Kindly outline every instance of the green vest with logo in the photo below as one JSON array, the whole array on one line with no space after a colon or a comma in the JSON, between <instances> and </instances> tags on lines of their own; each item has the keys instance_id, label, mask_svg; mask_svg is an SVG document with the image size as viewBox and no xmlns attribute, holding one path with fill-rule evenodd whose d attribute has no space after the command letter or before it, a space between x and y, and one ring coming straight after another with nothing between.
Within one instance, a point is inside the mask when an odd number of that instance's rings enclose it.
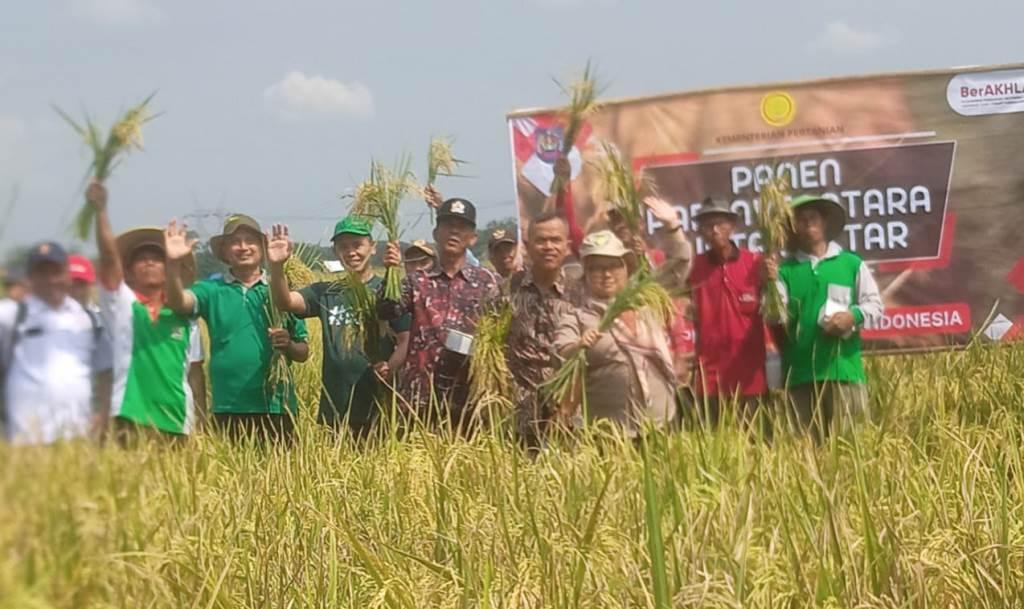
<instances>
[{"instance_id":1,"label":"green vest with logo","mask_svg":"<svg viewBox=\"0 0 1024 609\"><path fill-rule=\"evenodd\" d=\"M861 353L861 340L857 329L847 338L827 335L819 324L819 315L830 294L844 298L858 325L863 322L863 316L857 306L857 281L862 262L860 256L844 250L835 256L823 259L814 267L810 260L800 260L794 257L785 260L779 267L779 278L786 287L788 295L788 316L786 344L783 353L783 368L787 383L792 386L824 381L836 381L861 384L866 382Z\"/></svg>"}]
</instances>

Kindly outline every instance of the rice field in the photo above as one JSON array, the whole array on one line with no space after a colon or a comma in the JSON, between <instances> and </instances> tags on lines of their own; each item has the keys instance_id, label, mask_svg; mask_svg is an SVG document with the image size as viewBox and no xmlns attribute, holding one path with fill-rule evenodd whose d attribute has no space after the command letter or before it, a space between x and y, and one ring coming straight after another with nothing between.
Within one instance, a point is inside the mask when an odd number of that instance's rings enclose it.
<instances>
[{"instance_id":1,"label":"rice field","mask_svg":"<svg viewBox=\"0 0 1024 609\"><path fill-rule=\"evenodd\" d=\"M135 607L231 608L238 607L551 608L640 607L1020 607L1024 601L1024 458L1024 345L871 360L873 421L820 447L787 430L777 430L773 442L747 435L729 423L714 431L687 431L651 436L637 447L599 429L560 441L534 458L524 453L500 429L465 441L420 429L364 447L315 427L312 420L319 355L297 373L305 406L292 448L229 444L216 436L199 436L184 447L101 448L84 442L45 448L0 448L0 609Z\"/></svg>"}]
</instances>

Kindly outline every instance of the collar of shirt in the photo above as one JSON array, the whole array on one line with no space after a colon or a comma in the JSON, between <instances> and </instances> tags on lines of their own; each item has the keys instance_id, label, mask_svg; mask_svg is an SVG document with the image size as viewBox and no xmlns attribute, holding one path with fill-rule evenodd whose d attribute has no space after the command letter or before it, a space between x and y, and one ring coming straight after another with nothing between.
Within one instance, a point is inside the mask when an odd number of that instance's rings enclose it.
<instances>
[{"instance_id":1,"label":"collar of shirt","mask_svg":"<svg viewBox=\"0 0 1024 609\"><path fill-rule=\"evenodd\" d=\"M163 307L166 300L162 291L158 295L156 298L151 299L136 291L135 294L136 298L141 304L145 306L149 314L150 319L154 322L158 319L160 311Z\"/></svg>"},{"instance_id":2,"label":"collar of shirt","mask_svg":"<svg viewBox=\"0 0 1024 609\"><path fill-rule=\"evenodd\" d=\"M838 243L831 241L828 245L825 255L821 258L818 258L813 255L802 250L798 250L795 255L796 260L800 262L810 262L812 267L816 267L821 261L836 257L837 256L842 253L843 249Z\"/></svg>"},{"instance_id":3,"label":"collar of shirt","mask_svg":"<svg viewBox=\"0 0 1024 609\"><path fill-rule=\"evenodd\" d=\"M73 305L75 302L71 297L66 295L58 307L53 307L33 294L28 294L25 299L26 309L26 313L34 313L42 311L49 311L63 313L73 311Z\"/></svg>"},{"instance_id":4,"label":"collar of shirt","mask_svg":"<svg viewBox=\"0 0 1024 609\"><path fill-rule=\"evenodd\" d=\"M552 290L559 296L564 296L565 292L565 276L563 271L559 270L558 276L552 286ZM524 271L523 284L522 282L523 287L534 286L539 290L540 288L537 284L532 271L529 269Z\"/></svg>"},{"instance_id":5,"label":"collar of shirt","mask_svg":"<svg viewBox=\"0 0 1024 609\"><path fill-rule=\"evenodd\" d=\"M241 280L234 276L230 269L223 275L223 279L227 284L235 283L242 284ZM267 285L269 284L266 272L262 270L260 276L257 280L253 285L261 283Z\"/></svg>"}]
</instances>

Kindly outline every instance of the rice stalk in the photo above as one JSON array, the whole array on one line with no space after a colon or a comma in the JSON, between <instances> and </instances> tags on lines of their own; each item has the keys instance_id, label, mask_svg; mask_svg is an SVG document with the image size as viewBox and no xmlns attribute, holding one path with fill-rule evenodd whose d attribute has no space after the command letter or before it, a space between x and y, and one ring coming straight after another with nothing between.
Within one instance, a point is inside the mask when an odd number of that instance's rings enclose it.
<instances>
[{"instance_id":1,"label":"rice stalk","mask_svg":"<svg viewBox=\"0 0 1024 609\"><path fill-rule=\"evenodd\" d=\"M298 243L295 247L292 255L285 263L284 270L290 289L297 290L309 286L317 280L317 275L312 269L322 265L321 255L318 247L308 243Z\"/></svg>"},{"instance_id":2,"label":"rice stalk","mask_svg":"<svg viewBox=\"0 0 1024 609\"><path fill-rule=\"evenodd\" d=\"M398 242L402 234L399 219L399 206L409 193L421 191L410 168L410 160L408 156L403 156L392 169L377 161L372 161L369 179L357 187L351 212L355 214L380 223L384 228L389 242ZM384 300L399 301L401 296L401 271L399 267L389 267L385 272Z\"/></svg>"},{"instance_id":3,"label":"rice stalk","mask_svg":"<svg viewBox=\"0 0 1024 609\"><path fill-rule=\"evenodd\" d=\"M143 150L142 126L157 116L149 114L148 106L156 93L152 93L138 104L125 111L112 126L105 136L101 128L86 115L83 122L79 122L55 105L54 110L76 131L94 156L86 173L98 181L103 183L108 179L123 156L132 150ZM96 211L87 202L79 211L74 222L75 236L82 241L88 238Z\"/></svg>"},{"instance_id":4,"label":"rice stalk","mask_svg":"<svg viewBox=\"0 0 1024 609\"><path fill-rule=\"evenodd\" d=\"M457 171L460 166L467 162L455 157L452 145L452 139L448 137L436 137L431 140L428 155L428 174L427 185L433 185L439 176L458 177Z\"/></svg>"},{"instance_id":5,"label":"rice stalk","mask_svg":"<svg viewBox=\"0 0 1024 609\"><path fill-rule=\"evenodd\" d=\"M634 175L628 162L620 153L615 144L605 141L601 143L603 157L597 164L600 180L596 187L595 198L604 200L610 211L623 221L633 235L642 235L644 231L646 208L642 200L645 192L651 194L654 190L654 182L642 173L638 176ZM642 255L638 261L640 273L650 272L650 262Z\"/></svg>"},{"instance_id":6,"label":"rice stalk","mask_svg":"<svg viewBox=\"0 0 1024 609\"><path fill-rule=\"evenodd\" d=\"M562 158L567 157L573 148L581 130L588 119L601 108L596 99L601 92L592 63L588 61L579 79L567 86L555 81L565 95L569 97L569 102L560 113L564 122L564 127L562 147ZM552 193L560 192L564 186L561 179L556 177L552 187Z\"/></svg>"},{"instance_id":7,"label":"rice stalk","mask_svg":"<svg viewBox=\"0 0 1024 609\"><path fill-rule=\"evenodd\" d=\"M512 381L505 354L506 343L512 320L512 308L510 304L504 303L484 314L477 323L473 340L473 349L469 364L470 392L470 402L482 402L489 398L493 399L500 398L507 400L512 393Z\"/></svg>"},{"instance_id":8,"label":"rice stalk","mask_svg":"<svg viewBox=\"0 0 1024 609\"><path fill-rule=\"evenodd\" d=\"M755 222L761 238L764 256L768 259L777 258L787 247L794 230L793 212L789 202L790 185L787 173L775 177L762 186L759 205L755 207ZM788 317L781 295L775 285L766 283L764 287L764 317L769 320L785 322Z\"/></svg>"},{"instance_id":9,"label":"rice stalk","mask_svg":"<svg viewBox=\"0 0 1024 609\"><path fill-rule=\"evenodd\" d=\"M345 271L328 286L328 291L339 294L348 293L348 298L346 303L347 311L354 318L348 323L339 324L334 340L348 350L360 349L371 362L383 361L380 345L384 333L377 315L377 296L359 276L349 271Z\"/></svg>"},{"instance_id":10,"label":"rice stalk","mask_svg":"<svg viewBox=\"0 0 1024 609\"><path fill-rule=\"evenodd\" d=\"M629 282L613 299L600 319L597 330L602 333L608 332L623 313L629 310L646 310L667 324L671 321L674 311L672 299L666 289L651 276L646 274L637 274L632 277ZM567 359L555 374L541 386L542 392L556 404L566 407L574 408L574 398L580 394L585 395L586 349L580 349Z\"/></svg>"},{"instance_id":11,"label":"rice stalk","mask_svg":"<svg viewBox=\"0 0 1024 609\"><path fill-rule=\"evenodd\" d=\"M278 349L273 349L265 382L266 391L270 399L278 399L283 407L287 406L295 385L292 371L285 353ZM294 317L292 314L280 311L268 298L264 304L264 308L268 319L268 327L272 329L287 328Z\"/></svg>"}]
</instances>

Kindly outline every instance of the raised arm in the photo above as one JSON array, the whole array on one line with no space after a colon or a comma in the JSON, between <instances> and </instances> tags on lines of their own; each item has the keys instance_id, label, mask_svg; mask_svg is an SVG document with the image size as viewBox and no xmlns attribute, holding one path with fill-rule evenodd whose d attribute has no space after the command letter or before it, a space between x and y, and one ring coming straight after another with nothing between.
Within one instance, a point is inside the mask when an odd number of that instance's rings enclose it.
<instances>
[{"instance_id":1,"label":"raised arm","mask_svg":"<svg viewBox=\"0 0 1024 609\"><path fill-rule=\"evenodd\" d=\"M297 315L305 315L307 308L305 300L299 292L290 290L285 272L285 264L292 254L293 246L289 236L288 227L282 224L275 224L267 235L267 254L270 271L270 289L272 302L280 311Z\"/></svg>"},{"instance_id":2,"label":"raised arm","mask_svg":"<svg viewBox=\"0 0 1024 609\"><path fill-rule=\"evenodd\" d=\"M95 211L96 238L99 255L99 265L98 274L100 283L107 291L112 291L118 288L123 282L123 270L119 252L116 243L116 238L111 226L107 209L108 193L104 185L100 182L94 180L87 189L86 196L87 203L92 206Z\"/></svg>"},{"instance_id":3,"label":"raised arm","mask_svg":"<svg viewBox=\"0 0 1024 609\"><path fill-rule=\"evenodd\" d=\"M179 226L176 220L172 220L164 232L166 260L166 286L165 286L167 306L179 314L190 315L195 311L195 295L186 290L182 278L182 267L184 260L190 256L198 240L188 238L186 229L184 225Z\"/></svg>"}]
</instances>

